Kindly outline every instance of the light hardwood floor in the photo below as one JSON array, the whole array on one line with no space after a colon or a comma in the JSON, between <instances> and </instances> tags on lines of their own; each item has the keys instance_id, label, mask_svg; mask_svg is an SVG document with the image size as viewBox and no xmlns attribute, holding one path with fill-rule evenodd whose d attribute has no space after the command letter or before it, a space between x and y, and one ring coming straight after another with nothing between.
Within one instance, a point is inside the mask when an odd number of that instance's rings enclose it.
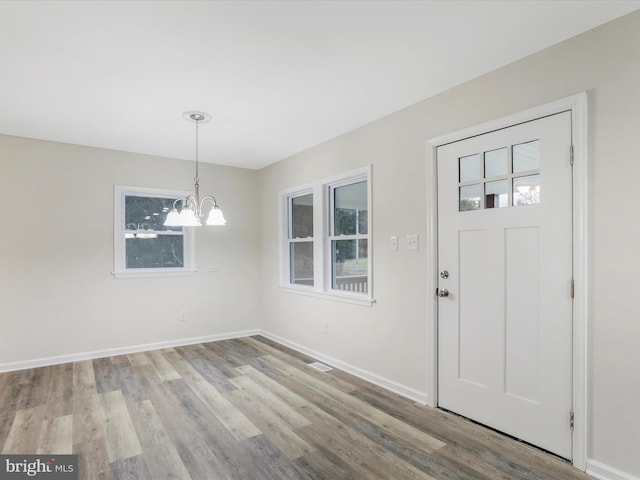
<instances>
[{"instance_id":1,"label":"light hardwood floor","mask_svg":"<svg viewBox=\"0 0 640 480\"><path fill-rule=\"evenodd\" d=\"M281 479L385 479L581 480L590 478L563 461L459 417L417 404L336 369L323 373L306 366L314 360L261 337L250 337L0 374L0 445L3 453L79 453L80 479L197 480L239 479L244 480Z\"/></svg>"}]
</instances>

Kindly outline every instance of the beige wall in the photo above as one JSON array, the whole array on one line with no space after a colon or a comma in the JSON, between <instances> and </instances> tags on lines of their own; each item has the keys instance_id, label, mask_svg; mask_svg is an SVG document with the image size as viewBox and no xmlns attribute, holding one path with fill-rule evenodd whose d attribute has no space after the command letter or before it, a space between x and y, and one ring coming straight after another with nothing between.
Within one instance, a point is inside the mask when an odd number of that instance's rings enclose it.
<instances>
[{"instance_id":1,"label":"beige wall","mask_svg":"<svg viewBox=\"0 0 640 480\"><path fill-rule=\"evenodd\" d=\"M230 224L224 228L202 228L196 232L196 275L187 277L115 279L113 275L114 184L185 190L192 190L193 162L184 161L5 136L0 136L0 191L4 200L0 247L0 364L194 337L229 333L258 328L257 303L237 300L239 296L256 291L257 247L258 235L256 223L257 175L256 171L201 165L200 171L202 192L215 193ZM178 321L184 311L187 322Z\"/></svg>"},{"instance_id":2,"label":"beige wall","mask_svg":"<svg viewBox=\"0 0 640 480\"><path fill-rule=\"evenodd\" d=\"M589 94L589 336L589 457L631 474L640 475L640 419L638 403L640 396L640 304L637 300L640 233L636 195L640 166L636 145L640 122L640 13L635 13L424 101L257 172L203 164L201 172L202 191L216 193L230 223L223 229L202 229L197 232L196 276L147 279L113 279L113 184L189 190L194 170L190 162L10 137L0 136L0 189L4 202L0 240L0 364L41 358L260 328L421 393L426 391L427 374L426 242L426 140L583 91ZM366 307L288 293L279 288L278 191L369 164L373 165L373 256L375 305ZM420 234L421 250L390 252L387 247L390 235ZM322 321L329 320L329 335L322 335ZM177 321L183 311L188 322Z\"/></svg>"},{"instance_id":3,"label":"beige wall","mask_svg":"<svg viewBox=\"0 0 640 480\"><path fill-rule=\"evenodd\" d=\"M640 122L640 13L635 13L474 80L280 162L260 172L262 214L261 241L264 329L288 340L422 392L426 391L427 372L426 287L426 140L587 90L589 98L589 326L589 458L640 476L640 408L640 303L637 299L640 265L640 225L636 195L640 166L636 145ZM278 226L274 216L280 190L372 163L373 167L373 273L375 304L370 308L297 295L278 289ZM392 252L387 248L390 235L403 236L413 233L421 235L421 250ZM321 321L329 320L329 335L321 334Z\"/></svg>"}]
</instances>

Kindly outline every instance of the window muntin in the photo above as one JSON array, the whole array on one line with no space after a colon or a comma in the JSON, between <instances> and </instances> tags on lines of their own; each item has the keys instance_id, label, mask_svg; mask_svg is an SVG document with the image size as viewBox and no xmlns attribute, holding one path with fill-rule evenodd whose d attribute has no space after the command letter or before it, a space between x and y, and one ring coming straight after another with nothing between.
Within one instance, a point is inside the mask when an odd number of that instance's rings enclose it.
<instances>
[{"instance_id":1,"label":"window muntin","mask_svg":"<svg viewBox=\"0 0 640 480\"><path fill-rule=\"evenodd\" d=\"M185 197L185 192L172 192L148 188L116 186L115 205L115 232L114 273L117 277L134 276L157 276L183 274L193 271L193 246L192 235L189 228L163 226L166 216L176 198Z\"/></svg>"}]
</instances>

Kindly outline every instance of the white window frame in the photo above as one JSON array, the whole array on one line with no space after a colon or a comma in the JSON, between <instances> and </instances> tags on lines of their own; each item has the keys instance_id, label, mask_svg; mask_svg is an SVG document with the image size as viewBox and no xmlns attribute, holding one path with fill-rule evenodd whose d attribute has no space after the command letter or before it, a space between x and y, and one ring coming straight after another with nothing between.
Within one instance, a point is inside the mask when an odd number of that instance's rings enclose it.
<instances>
[{"instance_id":1,"label":"white window frame","mask_svg":"<svg viewBox=\"0 0 640 480\"><path fill-rule=\"evenodd\" d=\"M373 236L372 219L372 169L370 165L361 168L303 185L281 191L279 195L280 199L280 286L284 291L361 305L370 306L375 302L373 295L373 255L372 240ZM314 286L309 286L290 283L290 210L291 199L308 193L313 193L313 202L314 234L313 238L314 258ZM362 239L368 239L367 293L345 291L332 288L332 240ZM367 234L332 236L333 208L332 193L335 188L363 181L367 181L367 203L368 207L367 224Z\"/></svg>"},{"instance_id":2,"label":"white window frame","mask_svg":"<svg viewBox=\"0 0 640 480\"><path fill-rule=\"evenodd\" d=\"M360 175L335 182L330 183L326 185L327 201L327 237L325 258L327 275L325 276L326 282L325 290L333 293L342 295L346 291L333 288L333 272L335 267L335 263L333 257L333 250L332 245L333 241L344 240L361 240L366 239L369 247L370 243L370 233L362 234L358 232L359 228L359 223L356 219L356 234L349 234L335 235L335 190L339 188L366 181L368 182L368 177L365 175ZM368 260L367 283L369 283L370 276L369 259ZM370 216L368 213L367 218L368 228L370 223ZM370 201L367 197L367 205L370 209ZM369 187L369 183L367 183L367 188ZM356 294L359 296L363 294Z\"/></svg>"},{"instance_id":3,"label":"white window frame","mask_svg":"<svg viewBox=\"0 0 640 480\"><path fill-rule=\"evenodd\" d=\"M316 244L315 240L316 236L315 215L315 195L312 188L308 188L295 191L285 196L286 206L285 222L286 228L286 234L285 236L287 244L285 248L286 253L284 257L286 272L285 274L287 283L297 288L308 289L313 289L316 281L315 274L315 258ZM291 282L291 245L294 243L304 243L312 241L314 254L314 285L310 286L301 284L295 284ZM292 203L293 199L310 194L313 196L314 225L313 226L314 235L312 237L300 238L292 238L293 227L292 216Z\"/></svg>"},{"instance_id":4,"label":"white window frame","mask_svg":"<svg viewBox=\"0 0 640 480\"><path fill-rule=\"evenodd\" d=\"M185 198L190 192L132 186L114 185L114 270L112 274L117 278L159 277L192 275L195 271L195 250L194 233L192 228L183 227L182 232L169 233L164 231L160 232L148 232L166 235L183 235L184 266L179 268L126 268L126 249L125 200L126 196L135 196L161 198Z\"/></svg>"}]
</instances>

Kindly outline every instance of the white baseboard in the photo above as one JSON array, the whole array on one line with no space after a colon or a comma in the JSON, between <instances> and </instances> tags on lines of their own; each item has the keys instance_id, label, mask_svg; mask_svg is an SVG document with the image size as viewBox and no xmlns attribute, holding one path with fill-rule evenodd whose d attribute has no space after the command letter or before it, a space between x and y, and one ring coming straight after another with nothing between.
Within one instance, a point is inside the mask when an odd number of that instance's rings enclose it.
<instances>
[{"instance_id":1,"label":"white baseboard","mask_svg":"<svg viewBox=\"0 0 640 480\"><path fill-rule=\"evenodd\" d=\"M406 386L322 353L308 348L267 331L258 329L179 339L175 340L108 349L15 362L0 363L0 373L54 365L59 364L155 350L161 349L244 337L257 335L261 335L276 342L361 378L379 386L422 404L427 404L427 393ZM600 480L640 480L640 477L627 473L593 459L588 459L586 463L586 473Z\"/></svg>"},{"instance_id":2,"label":"white baseboard","mask_svg":"<svg viewBox=\"0 0 640 480\"><path fill-rule=\"evenodd\" d=\"M586 473L600 480L640 480L640 477L635 476L622 471L615 468L592 459L588 459L587 464Z\"/></svg>"},{"instance_id":3,"label":"white baseboard","mask_svg":"<svg viewBox=\"0 0 640 480\"><path fill-rule=\"evenodd\" d=\"M345 371L351 374L412 400L423 404L427 404L427 394L385 378L373 373L347 363L314 350L305 347L264 330L260 330L260 334L265 337L299 352L307 355L322 362Z\"/></svg>"},{"instance_id":4,"label":"white baseboard","mask_svg":"<svg viewBox=\"0 0 640 480\"><path fill-rule=\"evenodd\" d=\"M78 361L95 359L126 354L136 353L167 348L210 342L256 335L262 333L258 330L246 330L241 331L198 337L186 338L161 342L108 349L42 358L23 361L4 363L0 363L0 372L7 372L53 365Z\"/></svg>"},{"instance_id":5,"label":"white baseboard","mask_svg":"<svg viewBox=\"0 0 640 480\"><path fill-rule=\"evenodd\" d=\"M185 338L181 339L100 350L14 362L0 363L0 373L48 366L66 363L155 350L161 349L223 340L257 335L261 335L283 345L361 378L379 386L422 404L426 404L427 398L426 393L411 388L319 352L305 347L264 330L256 329L197 337Z\"/></svg>"}]
</instances>

